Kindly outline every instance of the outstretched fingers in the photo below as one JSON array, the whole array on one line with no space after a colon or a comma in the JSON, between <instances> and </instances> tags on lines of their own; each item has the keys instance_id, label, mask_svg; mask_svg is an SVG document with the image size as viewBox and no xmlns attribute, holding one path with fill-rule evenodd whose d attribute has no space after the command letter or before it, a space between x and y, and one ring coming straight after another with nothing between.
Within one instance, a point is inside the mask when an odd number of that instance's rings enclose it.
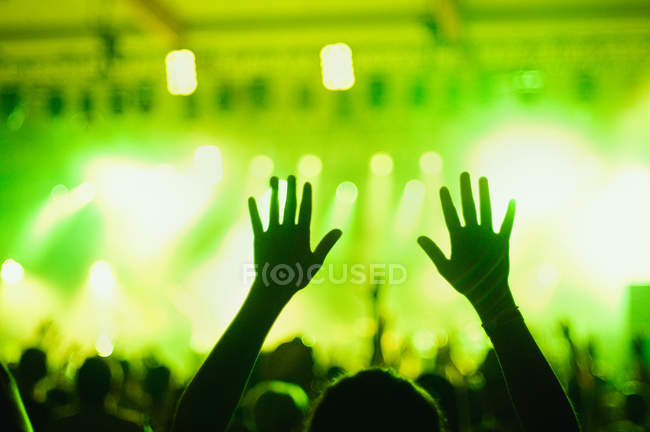
<instances>
[{"instance_id":1,"label":"outstretched fingers","mask_svg":"<svg viewBox=\"0 0 650 432\"><path fill-rule=\"evenodd\" d=\"M490 198L488 181L486 177L481 177L479 180L479 189L480 211L481 218L480 222L481 226L487 229L492 230L492 214Z\"/></svg>"},{"instance_id":2,"label":"outstretched fingers","mask_svg":"<svg viewBox=\"0 0 650 432\"><path fill-rule=\"evenodd\" d=\"M499 235L505 238L506 240L509 239L512 231L514 221L516 205L515 200L510 200L505 216L500 229Z\"/></svg>"},{"instance_id":3,"label":"outstretched fingers","mask_svg":"<svg viewBox=\"0 0 650 432\"><path fill-rule=\"evenodd\" d=\"M449 191L445 186L440 189L440 196L441 204L446 225L450 233L451 234L456 231L460 228L460 221L456 209L454 205Z\"/></svg>"},{"instance_id":4,"label":"outstretched fingers","mask_svg":"<svg viewBox=\"0 0 650 432\"><path fill-rule=\"evenodd\" d=\"M319 265L323 263L327 255L330 251L334 245L340 238L342 235L342 231L338 229L334 229L327 234L325 236L319 243L316 247L313 253L314 258L314 262Z\"/></svg>"},{"instance_id":5,"label":"outstretched fingers","mask_svg":"<svg viewBox=\"0 0 650 432\"><path fill-rule=\"evenodd\" d=\"M425 236L420 236L417 240L421 247L430 258L440 273L442 274L448 261L446 257L443 252L436 243L429 238Z\"/></svg>"},{"instance_id":6,"label":"outstretched fingers","mask_svg":"<svg viewBox=\"0 0 650 432\"><path fill-rule=\"evenodd\" d=\"M269 228L273 226L279 225L279 183L278 178L274 176L270 179L271 193L270 207L269 220Z\"/></svg>"},{"instance_id":7,"label":"outstretched fingers","mask_svg":"<svg viewBox=\"0 0 650 432\"><path fill-rule=\"evenodd\" d=\"M287 179L287 185L286 200L283 217L282 224L286 226L293 226L295 223L296 209L297 205L296 188L296 176L290 175Z\"/></svg>"},{"instance_id":8,"label":"outstretched fingers","mask_svg":"<svg viewBox=\"0 0 650 432\"><path fill-rule=\"evenodd\" d=\"M251 222L254 235L257 236L261 235L263 232L263 227L262 223L257 206L256 201L253 197L250 197L248 201L248 205Z\"/></svg>"},{"instance_id":9,"label":"outstretched fingers","mask_svg":"<svg viewBox=\"0 0 650 432\"><path fill-rule=\"evenodd\" d=\"M474 201L472 192L470 176L468 172L463 172L460 177L461 200L465 225L466 226L473 226L477 225L477 218L476 209Z\"/></svg>"},{"instance_id":10,"label":"outstretched fingers","mask_svg":"<svg viewBox=\"0 0 650 432\"><path fill-rule=\"evenodd\" d=\"M298 225L303 228L308 230L310 225L312 208L312 190L311 185L308 181L304 186L298 220Z\"/></svg>"}]
</instances>

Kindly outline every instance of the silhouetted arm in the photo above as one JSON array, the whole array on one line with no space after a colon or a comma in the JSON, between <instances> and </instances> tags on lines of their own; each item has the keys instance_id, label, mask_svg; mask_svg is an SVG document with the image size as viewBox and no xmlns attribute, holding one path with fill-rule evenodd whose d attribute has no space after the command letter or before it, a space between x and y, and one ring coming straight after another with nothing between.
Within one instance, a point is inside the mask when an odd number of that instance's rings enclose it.
<instances>
[{"instance_id":1,"label":"silhouetted arm","mask_svg":"<svg viewBox=\"0 0 650 432\"><path fill-rule=\"evenodd\" d=\"M492 226L492 215L487 178L479 179L480 219L479 223L472 193L469 174L463 173L461 177L461 199L465 224L462 226L448 189L443 187L440 194L444 217L450 234L451 256L448 260L441 249L428 237L419 237L418 242L432 260L440 273L456 290L467 298L476 310L496 351L513 404L524 429L528 431L578 431L579 427L575 414L567 397L555 375L528 330L515 304L508 284L509 264L509 240L514 220L515 204L511 200L499 233L494 233Z\"/></svg>"},{"instance_id":2,"label":"silhouetted arm","mask_svg":"<svg viewBox=\"0 0 650 432\"><path fill-rule=\"evenodd\" d=\"M3 431L12 432L32 432L33 430L29 419L27 415L14 380L4 364L0 363L0 426Z\"/></svg>"},{"instance_id":3,"label":"silhouetted arm","mask_svg":"<svg viewBox=\"0 0 650 432\"><path fill-rule=\"evenodd\" d=\"M249 207L255 239L254 247L257 276L245 301L238 313L195 376L181 398L176 414L173 431L221 431L225 430L240 399L265 338L279 314L295 293L306 286L322 264L327 254L342 234L340 230L333 230L324 237L312 253L310 246L311 188L309 182L305 185L297 224L295 220L297 202L295 177L290 176L288 180L286 204L282 224L279 219L278 181L276 177L271 179L272 194L268 229L264 231L254 198L249 200Z\"/></svg>"}]
</instances>

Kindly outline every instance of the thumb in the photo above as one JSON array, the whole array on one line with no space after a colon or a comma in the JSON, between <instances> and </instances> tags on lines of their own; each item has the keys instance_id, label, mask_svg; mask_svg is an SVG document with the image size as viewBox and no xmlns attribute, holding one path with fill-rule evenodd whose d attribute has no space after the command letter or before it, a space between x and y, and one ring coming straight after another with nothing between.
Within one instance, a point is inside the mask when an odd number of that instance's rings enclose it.
<instances>
[{"instance_id":1,"label":"thumb","mask_svg":"<svg viewBox=\"0 0 650 432\"><path fill-rule=\"evenodd\" d=\"M417 240L421 247L434 263L439 273L443 274L444 268L448 261L444 254L437 244L429 238L425 236L420 236Z\"/></svg>"},{"instance_id":2,"label":"thumb","mask_svg":"<svg viewBox=\"0 0 650 432\"><path fill-rule=\"evenodd\" d=\"M338 229L335 229L326 234L316 247L313 253L315 262L321 264L324 262L325 258L332 248L342 235L342 231Z\"/></svg>"}]
</instances>

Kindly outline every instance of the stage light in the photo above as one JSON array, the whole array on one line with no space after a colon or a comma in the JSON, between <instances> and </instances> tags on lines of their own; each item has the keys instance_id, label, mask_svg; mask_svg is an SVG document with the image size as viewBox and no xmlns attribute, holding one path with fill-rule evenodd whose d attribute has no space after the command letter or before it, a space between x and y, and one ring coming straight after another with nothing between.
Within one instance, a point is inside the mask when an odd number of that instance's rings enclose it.
<instances>
[{"instance_id":1,"label":"stage light","mask_svg":"<svg viewBox=\"0 0 650 432\"><path fill-rule=\"evenodd\" d=\"M185 49L170 52L166 57L167 84L168 90L172 95L190 95L197 89L197 79L194 53L189 50Z\"/></svg>"},{"instance_id":2,"label":"stage light","mask_svg":"<svg viewBox=\"0 0 650 432\"><path fill-rule=\"evenodd\" d=\"M587 273L592 274L600 280L606 281L607 286L615 288L612 292L619 292L624 285L650 280L650 224L650 202L647 198L650 194L650 171L644 166L624 168L613 178L605 188L592 199L576 217L572 231L575 254L588 268Z\"/></svg>"},{"instance_id":3,"label":"stage light","mask_svg":"<svg viewBox=\"0 0 650 432\"><path fill-rule=\"evenodd\" d=\"M349 46L343 43L337 43L324 46L320 52L322 76L323 85L329 90L347 90L351 88L355 82L352 58L352 52Z\"/></svg>"},{"instance_id":4,"label":"stage light","mask_svg":"<svg viewBox=\"0 0 650 432\"><path fill-rule=\"evenodd\" d=\"M73 190L73 200L79 208L89 203L94 199L96 192L95 188L93 184L88 182L84 182Z\"/></svg>"},{"instance_id":5,"label":"stage light","mask_svg":"<svg viewBox=\"0 0 650 432\"><path fill-rule=\"evenodd\" d=\"M274 168L274 164L272 159L267 156L263 155L256 155L251 161L250 166L250 170L253 176L264 179L268 179L273 172Z\"/></svg>"},{"instance_id":6,"label":"stage light","mask_svg":"<svg viewBox=\"0 0 650 432\"><path fill-rule=\"evenodd\" d=\"M22 281L24 274L24 270L20 263L12 259L8 259L3 262L1 269L1 275L3 282L4 282L10 285L15 285Z\"/></svg>"},{"instance_id":7,"label":"stage light","mask_svg":"<svg viewBox=\"0 0 650 432\"><path fill-rule=\"evenodd\" d=\"M60 221L78 211L94 200L96 193L95 186L91 183L85 182L70 191L64 185L60 184L54 186L50 193L50 198L40 211L34 224L34 234L38 237L43 236Z\"/></svg>"},{"instance_id":8,"label":"stage light","mask_svg":"<svg viewBox=\"0 0 650 432\"><path fill-rule=\"evenodd\" d=\"M421 171L426 174L436 174L440 172L442 168L443 162L441 156L434 152L425 152L420 158L419 163Z\"/></svg>"},{"instance_id":9,"label":"stage light","mask_svg":"<svg viewBox=\"0 0 650 432\"><path fill-rule=\"evenodd\" d=\"M393 168L393 161L390 155L383 153L378 153L373 155L370 161L370 167L373 174L380 176L384 176L388 175L392 172Z\"/></svg>"},{"instance_id":10,"label":"stage light","mask_svg":"<svg viewBox=\"0 0 650 432\"><path fill-rule=\"evenodd\" d=\"M114 294L116 285L116 281L110 264L105 261L97 261L91 265L89 277L89 281L92 292L100 301L108 300L112 298Z\"/></svg>"},{"instance_id":11,"label":"stage light","mask_svg":"<svg viewBox=\"0 0 650 432\"><path fill-rule=\"evenodd\" d=\"M396 228L398 236L403 239L414 230L417 225L424 196L426 192L426 187L422 181L413 179L406 183L399 205L396 216Z\"/></svg>"},{"instance_id":12,"label":"stage light","mask_svg":"<svg viewBox=\"0 0 650 432\"><path fill-rule=\"evenodd\" d=\"M194 168L200 179L210 185L216 185L221 179L223 174L221 154L219 149L213 145L205 145L198 147L194 154Z\"/></svg>"},{"instance_id":13,"label":"stage light","mask_svg":"<svg viewBox=\"0 0 650 432\"><path fill-rule=\"evenodd\" d=\"M105 334L100 334L97 339L95 347L97 352L100 357L109 357L113 352L114 346L110 338Z\"/></svg>"},{"instance_id":14,"label":"stage light","mask_svg":"<svg viewBox=\"0 0 650 432\"><path fill-rule=\"evenodd\" d=\"M194 220L209 203L213 192L212 187L198 181L195 171L179 172L169 165L150 166L135 162L121 159L105 158L90 164L87 174L97 186L97 203L107 216L107 228L111 233L111 241L122 249L129 255L129 259L141 259L165 253L165 246L174 239L179 232ZM210 173L210 180L214 180L213 173ZM207 153L214 155L209 149Z\"/></svg>"},{"instance_id":15,"label":"stage light","mask_svg":"<svg viewBox=\"0 0 650 432\"><path fill-rule=\"evenodd\" d=\"M357 186L353 183L349 181L346 181L338 185L336 192L336 199L344 203L353 203L356 201L358 193Z\"/></svg>"},{"instance_id":16,"label":"stage light","mask_svg":"<svg viewBox=\"0 0 650 432\"><path fill-rule=\"evenodd\" d=\"M419 203L424 198L426 190L424 183L419 180L413 179L408 182L405 187L404 192L404 199L410 202L415 203Z\"/></svg>"},{"instance_id":17,"label":"stage light","mask_svg":"<svg viewBox=\"0 0 650 432\"><path fill-rule=\"evenodd\" d=\"M583 150L589 148L589 144L579 135L558 125L532 122L502 126L496 129L479 142L478 151L474 156L474 171L477 176L486 176L492 184L493 207L506 206L509 198L517 199L520 221L524 218L536 218L543 219L574 202L584 176L589 154Z\"/></svg>"},{"instance_id":18,"label":"stage light","mask_svg":"<svg viewBox=\"0 0 650 432\"><path fill-rule=\"evenodd\" d=\"M314 155L305 155L301 157L298 163L298 171L300 175L310 179L319 175L322 169L322 164L321 159Z\"/></svg>"}]
</instances>

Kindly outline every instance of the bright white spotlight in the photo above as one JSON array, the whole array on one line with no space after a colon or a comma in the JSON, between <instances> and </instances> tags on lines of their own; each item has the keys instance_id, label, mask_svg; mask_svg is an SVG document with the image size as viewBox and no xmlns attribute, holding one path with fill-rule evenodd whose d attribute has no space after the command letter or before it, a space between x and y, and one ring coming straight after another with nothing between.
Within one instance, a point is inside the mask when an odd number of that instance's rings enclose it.
<instances>
[{"instance_id":1,"label":"bright white spotlight","mask_svg":"<svg viewBox=\"0 0 650 432\"><path fill-rule=\"evenodd\" d=\"M650 194L650 171L644 166L626 168L614 177L608 185L578 214L572 231L576 256L589 266L589 272L610 285L620 286L650 279L650 224L650 202L647 198Z\"/></svg>"},{"instance_id":2,"label":"bright white spotlight","mask_svg":"<svg viewBox=\"0 0 650 432\"><path fill-rule=\"evenodd\" d=\"M493 202L496 206L503 205L510 198L516 198L521 217L546 218L549 213L555 214L558 209L573 204L584 174L583 169L586 154L579 150L588 148L588 143L574 132L558 126L539 123L514 124L500 127L482 139L474 156L475 171L487 177L493 184L504 185L494 191Z\"/></svg>"},{"instance_id":3,"label":"bright white spotlight","mask_svg":"<svg viewBox=\"0 0 650 432\"><path fill-rule=\"evenodd\" d=\"M3 262L1 269L1 276L3 281L9 285L13 285L17 284L22 281L24 274L24 270L20 263L12 259L8 259Z\"/></svg>"},{"instance_id":4,"label":"bright white spotlight","mask_svg":"<svg viewBox=\"0 0 650 432\"><path fill-rule=\"evenodd\" d=\"M97 352L100 357L109 357L113 352L114 346L109 336L105 334L100 334L97 339L95 347Z\"/></svg>"},{"instance_id":5,"label":"bright white spotlight","mask_svg":"<svg viewBox=\"0 0 650 432\"><path fill-rule=\"evenodd\" d=\"M116 281L110 264L105 261L97 261L91 265L89 278L90 286L93 292L99 300L106 300L111 299L115 291Z\"/></svg>"},{"instance_id":6,"label":"bright white spotlight","mask_svg":"<svg viewBox=\"0 0 650 432\"><path fill-rule=\"evenodd\" d=\"M298 171L300 175L310 179L319 175L322 169L322 164L321 159L314 155L305 155L301 157L298 163Z\"/></svg>"},{"instance_id":7,"label":"bright white spotlight","mask_svg":"<svg viewBox=\"0 0 650 432\"><path fill-rule=\"evenodd\" d=\"M251 173L256 177L265 179L271 176L273 172L274 168L274 164L272 159L265 155L257 155L251 160L250 169Z\"/></svg>"},{"instance_id":8,"label":"bright white spotlight","mask_svg":"<svg viewBox=\"0 0 650 432\"><path fill-rule=\"evenodd\" d=\"M220 150L215 145L205 145L197 148L194 154L194 168L201 180L208 184L213 185L217 184L221 179L223 174L222 161Z\"/></svg>"},{"instance_id":9,"label":"bright white spotlight","mask_svg":"<svg viewBox=\"0 0 650 432\"><path fill-rule=\"evenodd\" d=\"M94 198L96 193L96 189L92 183L84 182L72 191L76 202L79 207L81 207L91 202Z\"/></svg>"},{"instance_id":10,"label":"bright white spotlight","mask_svg":"<svg viewBox=\"0 0 650 432\"><path fill-rule=\"evenodd\" d=\"M432 152L425 152L421 157L419 161L420 168L423 173L428 174L436 174L440 172L442 168L443 161L439 154Z\"/></svg>"},{"instance_id":11,"label":"bright white spotlight","mask_svg":"<svg viewBox=\"0 0 650 432\"><path fill-rule=\"evenodd\" d=\"M358 191L357 186L353 183L349 181L346 181L338 185L336 192L337 199L344 203L353 203L357 200Z\"/></svg>"},{"instance_id":12,"label":"bright white spotlight","mask_svg":"<svg viewBox=\"0 0 650 432\"><path fill-rule=\"evenodd\" d=\"M352 52L349 46L344 43L337 43L324 46L320 52L322 76L323 85L329 90L348 90L354 85L355 81L352 57Z\"/></svg>"},{"instance_id":13,"label":"bright white spotlight","mask_svg":"<svg viewBox=\"0 0 650 432\"><path fill-rule=\"evenodd\" d=\"M166 57L167 88L170 94L175 95L190 95L197 89L197 79L194 53L189 50L185 49L181 50L171 51Z\"/></svg>"},{"instance_id":14,"label":"bright white spotlight","mask_svg":"<svg viewBox=\"0 0 650 432\"><path fill-rule=\"evenodd\" d=\"M383 153L378 153L373 155L370 161L370 167L373 174L380 176L384 176L388 175L392 172L393 168L393 160L389 154Z\"/></svg>"}]
</instances>

